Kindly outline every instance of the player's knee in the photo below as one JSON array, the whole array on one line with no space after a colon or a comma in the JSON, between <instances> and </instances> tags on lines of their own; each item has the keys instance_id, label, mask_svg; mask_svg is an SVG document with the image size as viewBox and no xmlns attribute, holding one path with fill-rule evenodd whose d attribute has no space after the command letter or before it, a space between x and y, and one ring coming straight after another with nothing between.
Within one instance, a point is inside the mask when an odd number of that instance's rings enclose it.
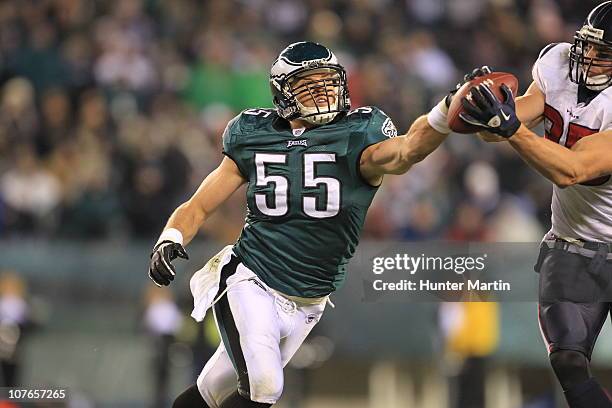
<instances>
[{"instance_id":1,"label":"player's knee","mask_svg":"<svg viewBox=\"0 0 612 408\"><path fill-rule=\"evenodd\" d=\"M270 335L249 335L241 338L244 354L246 356L248 369L248 377L240 377L239 382L241 395L250 397L251 400L256 402L273 404L279 399L282 393L284 382L280 351L278 345L278 339ZM249 390L245 390L248 386Z\"/></svg>"},{"instance_id":2,"label":"player's knee","mask_svg":"<svg viewBox=\"0 0 612 408\"><path fill-rule=\"evenodd\" d=\"M559 350L554 352L550 356L550 361L553 369L563 371L586 370L588 365L586 357L583 353L577 351L569 350Z\"/></svg>"},{"instance_id":3,"label":"player's knee","mask_svg":"<svg viewBox=\"0 0 612 408\"><path fill-rule=\"evenodd\" d=\"M249 373L249 385L250 389L249 396L251 400L256 402L273 404L277 402L280 398L283 390L284 382L282 371L278 372L270 371L263 371L256 373Z\"/></svg>"},{"instance_id":4,"label":"player's knee","mask_svg":"<svg viewBox=\"0 0 612 408\"><path fill-rule=\"evenodd\" d=\"M227 390L235 386L235 375L232 371L232 385L228 386L228 381L226 377L214 371L210 371L205 374L201 373L196 381L197 386L199 389L205 400L212 401L219 404L227 394Z\"/></svg>"},{"instance_id":5,"label":"player's knee","mask_svg":"<svg viewBox=\"0 0 612 408\"><path fill-rule=\"evenodd\" d=\"M559 350L550 354L550 360L552 367L560 382L563 388L567 389L576 384L585 381L589 378L589 374L588 361L585 355L581 352L570 350Z\"/></svg>"}]
</instances>

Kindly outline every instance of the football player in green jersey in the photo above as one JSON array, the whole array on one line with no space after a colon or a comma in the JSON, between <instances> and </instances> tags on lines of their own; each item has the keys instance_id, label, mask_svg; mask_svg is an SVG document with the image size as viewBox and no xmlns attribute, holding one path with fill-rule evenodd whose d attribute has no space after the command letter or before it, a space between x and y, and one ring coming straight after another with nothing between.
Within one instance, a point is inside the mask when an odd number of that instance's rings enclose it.
<instances>
[{"instance_id":1,"label":"football player in green jersey","mask_svg":"<svg viewBox=\"0 0 612 408\"><path fill-rule=\"evenodd\" d=\"M228 124L223 136L224 158L218 168L206 177L193 196L172 214L153 251L149 275L157 285L168 285L176 273L171 263L177 257L188 258L184 248L213 211L246 182L248 211L245 225L237 242L220 253L192 278L190 284L196 305L192 317L202 320L207 309L212 306L222 341L217 351L204 368L196 383L175 400L174 408L209 407L269 407L280 398L283 387L283 369L321 316L329 294L340 287L345 278L347 264L356 248L367 210L385 174L403 174L437 148L450 132L446 123L447 104L443 101L426 116L419 117L405 135L399 136L391 119L377 107L362 107L351 111L345 71L329 48L313 42L298 42L284 49L272 66L270 80L275 109L252 109L243 111Z\"/></svg>"}]
</instances>

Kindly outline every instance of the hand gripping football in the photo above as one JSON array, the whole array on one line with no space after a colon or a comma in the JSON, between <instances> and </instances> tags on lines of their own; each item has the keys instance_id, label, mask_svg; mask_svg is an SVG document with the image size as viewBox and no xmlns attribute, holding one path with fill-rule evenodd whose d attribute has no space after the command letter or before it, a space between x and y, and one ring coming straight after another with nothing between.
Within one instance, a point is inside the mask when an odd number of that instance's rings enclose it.
<instances>
[{"instance_id":1,"label":"hand gripping football","mask_svg":"<svg viewBox=\"0 0 612 408\"><path fill-rule=\"evenodd\" d=\"M516 97L518 89L518 81L516 77L510 73L500 72L491 72L493 73L478 77L466 83L453 95L449 109L447 118L449 127L453 132L465 134L475 133L483 130L483 128L465 123L458 115L464 111L463 107L461 103L461 99L469 95L469 91L474 87L482 83L487 84L495 95L502 101L504 97L499 87L504 84L510 88Z\"/></svg>"}]
</instances>

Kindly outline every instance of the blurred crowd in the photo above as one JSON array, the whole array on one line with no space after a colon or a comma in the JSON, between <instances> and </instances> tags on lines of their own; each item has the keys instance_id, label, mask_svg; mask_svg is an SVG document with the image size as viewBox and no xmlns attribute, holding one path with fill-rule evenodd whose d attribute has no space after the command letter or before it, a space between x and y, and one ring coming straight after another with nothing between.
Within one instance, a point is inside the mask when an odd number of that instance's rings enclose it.
<instances>
[{"instance_id":1,"label":"blurred crowd","mask_svg":"<svg viewBox=\"0 0 612 408\"><path fill-rule=\"evenodd\" d=\"M467 71L484 64L517 74L523 91L529 85L531 65L544 44L568 40L596 1L560 0L176 0L3 0L0 4L0 237L58 237L74 239L141 238L154 240L173 208L188 196L221 159L221 134L228 120L245 107L271 107L267 70L278 52L290 42L306 39L318 41L333 49L347 69L353 106L376 105L388 113L403 132L415 118L429 110ZM443 147L405 176L388 177L370 212L365 235L374 238L485 240L536 240L549 223L549 184L531 170L503 143L487 144L470 135L451 135ZM244 210L243 197L238 193L226 207L224 221L239 230Z\"/></svg>"}]
</instances>

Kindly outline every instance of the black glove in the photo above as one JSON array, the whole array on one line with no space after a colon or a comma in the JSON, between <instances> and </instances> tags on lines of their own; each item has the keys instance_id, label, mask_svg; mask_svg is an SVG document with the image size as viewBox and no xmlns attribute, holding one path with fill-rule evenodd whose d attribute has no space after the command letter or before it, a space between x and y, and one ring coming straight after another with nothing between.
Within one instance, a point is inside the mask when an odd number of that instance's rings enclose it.
<instances>
[{"instance_id":1,"label":"black glove","mask_svg":"<svg viewBox=\"0 0 612 408\"><path fill-rule=\"evenodd\" d=\"M457 83L455 89L451 90L445 99L445 103L447 108L449 107L453 96L464 84L478 77L486 75L491 73L492 71L489 66L486 65L479 68L473 69L471 73L465 74L462 82Z\"/></svg>"},{"instance_id":2,"label":"black glove","mask_svg":"<svg viewBox=\"0 0 612 408\"><path fill-rule=\"evenodd\" d=\"M151 255L151 260L148 274L151 280L159 287L169 285L174 279L176 272L174 266L170 263L177 258L189 259L186 251L182 245L178 243L170 241L163 241L155 246Z\"/></svg>"},{"instance_id":3,"label":"black glove","mask_svg":"<svg viewBox=\"0 0 612 408\"><path fill-rule=\"evenodd\" d=\"M482 127L483 129L509 139L521 127L521 123L516 115L514 97L511 90L503 83L500 88L504 96L504 102L500 101L486 84L481 84L476 87L472 88L468 97L464 97L461 102L465 112L460 113L460 117L466 122L473 125ZM471 95L471 102L467 99Z\"/></svg>"}]
</instances>

